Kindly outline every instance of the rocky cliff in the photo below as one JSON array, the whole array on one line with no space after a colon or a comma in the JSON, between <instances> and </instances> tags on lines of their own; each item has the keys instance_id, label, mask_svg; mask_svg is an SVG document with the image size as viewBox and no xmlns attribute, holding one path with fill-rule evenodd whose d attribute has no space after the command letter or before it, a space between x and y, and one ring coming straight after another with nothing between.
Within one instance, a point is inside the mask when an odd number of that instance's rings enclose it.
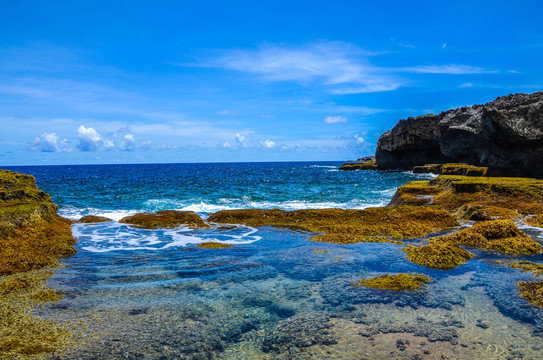
<instances>
[{"instance_id":1,"label":"rocky cliff","mask_svg":"<svg viewBox=\"0 0 543 360\"><path fill-rule=\"evenodd\" d=\"M402 169L409 170L418 165L453 162L489 167L489 175L498 175L534 177L543 178L543 138L543 91L531 94L516 94L500 97L489 103L445 111L437 115L426 115L400 120L394 127L379 138L375 156L380 169Z\"/></svg>"}]
</instances>

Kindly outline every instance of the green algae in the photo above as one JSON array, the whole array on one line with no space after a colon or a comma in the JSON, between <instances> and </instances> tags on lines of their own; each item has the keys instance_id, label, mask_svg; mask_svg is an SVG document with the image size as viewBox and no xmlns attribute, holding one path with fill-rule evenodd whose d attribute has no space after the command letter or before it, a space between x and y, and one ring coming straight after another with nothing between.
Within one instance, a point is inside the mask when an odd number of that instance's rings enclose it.
<instances>
[{"instance_id":1,"label":"green algae","mask_svg":"<svg viewBox=\"0 0 543 360\"><path fill-rule=\"evenodd\" d=\"M523 260L520 261L507 264L508 267L519 269L523 272L530 272L534 274L535 275L543 275L543 264L539 264L534 262Z\"/></svg>"},{"instance_id":2,"label":"green algae","mask_svg":"<svg viewBox=\"0 0 543 360\"><path fill-rule=\"evenodd\" d=\"M367 279L362 279L357 283L350 283L354 286L359 287L361 286L385 290L403 291L410 290L416 290L423 286L433 281L430 277L422 274L409 274L402 273L395 275L383 275Z\"/></svg>"},{"instance_id":3,"label":"green algae","mask_svg":"<svg viewBox=\"0 0 543 360\"><path fill-rule=\"evenodd\" d=\"M524 281L516 283L518 288L520 297L534 305L538 307L543 308L543 281L536 282L532 281Z\"/></svg>"},{"instance_id":4,"label":"green algae","mask_svg":"<svg viewBox=\"0 0 543 360\"><path fill-rule=\"evenodd\" d=\"M448 163L443 165L442 165L440 174L445 175L452 175L473 176L486 176L488 169L487 167L479 167L462 163Z\"/></svg>"},{"instance_id":5,"label":"green algae","mask_svg":"<svg viewBox=\"0 0 543 360\"><path fill-rule=\"evenodd\" d=\"M322 241L342 244L369 241L377 241L390 242L396 240L420 237L439 231L454 228L460 224L445 210L435 207L395 206L394 207L374 208L362 210L322 209L301 210L289 211L274 209L267 210L259 209L231 210L220 211L210 215L208 221L214 223L241 224L252 226L268 226L283 227L325 234L312 237L316 241Z\"/></svg>"},{"instance_id":6,"label":"green algae","mask_svg":"<svg viewBox=\"0 0 543 360\"><path fill-rule=\"evenodd\" d=\"M114 221L112 219L105 217L101 216L89 215L85 215L78 220L77 223L98 223Z\"/></svg>"},{"instance_id":7,"label":"green algae","mask_svg":"<svg viewBox=\"0 0 543 360\"><path fill-rule=\"evenodd\" d=\"M432 238L427 241L432 243L443 242L449 242L492 250L514 255L533 255L543 252L542 246L530 236L519 230L513 221L509 220L496 220L477 223L471 227L463 229L455 233L449 235Z\"/></svg>"},{"instance_id":8,"label":"green algae","mask_svg":"<svg viewBox=\"0 0 543 360\"><path fill-rule=\"evenodd\" d=\"M118 223L124 223L147 229L166 228L174 228L183 225L195 228L208 228L207 224L202 220L200 216L193 212L187 211L163 210L165 211L159 211L155 213L140 213L130 216L122 218Z\"/></svg>"},{"instance_id":9,"label":"green algae","mask_svg":"<svg viewBox=\"0 0 543 360\"><path fill-rule=\"evenodd\" d=\"M370 160L362 163L346 163L340 166L338 170L377 170L378 166L374 160Z\"/></svg>"},{"instance_id":10,"label":"green algae","mask_svg":"<svg viewBox=\"0 0 543 360\"><path fill-rule=\"evenodd\" d=\"M200 243L195 246L197 246L203 249L223 249L233 247L231 246L233 245L229 244L214 242L203 242L205 243Z\"/></svg>"},{"instance_id":11,"label":"green algae","mask_svg":"<svg viewBox=\"0 0 543 360\"><path fill-rule=\"evenodd\" d=\"M46 281L53 273L48 269L40 269L22 273L0 276L0 358L11 359L27 359L42 358L47 354L60 354L70 346L74 344L75 339L73 330L74 324L62 323L52 320L43 319L33 314L39 305L48 301L56 301L63 295L47 287Z\"/></svg>"},{"instance_id":12,"label":"green algae","mask_svg":"<svg viewBox=\"0 0 543 360\"><path fill-rule=\"evenodd\" d=\"M459 266L465 263L473 258L473 254L454 243L448 242L438 242L418 247L412 246L402 249L406 254L410 262L433 269L449 270Z\"/></svg>"}]
</instances>

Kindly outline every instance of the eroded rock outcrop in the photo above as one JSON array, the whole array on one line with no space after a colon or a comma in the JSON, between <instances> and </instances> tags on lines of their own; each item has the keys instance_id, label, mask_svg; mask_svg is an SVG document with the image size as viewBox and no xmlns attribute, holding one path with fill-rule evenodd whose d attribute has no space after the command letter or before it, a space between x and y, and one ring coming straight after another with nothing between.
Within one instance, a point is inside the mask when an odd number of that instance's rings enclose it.
<instances>
[{"instance_id":1,"label":"eroded rock outcrop","mask_svg":"<svg viewBox=\"0 0 543 360\"><path fill-rule=\"evenodd\" d=\"M489 168L489 175L536 177L543 178L543 167L538 166L543 160L543 91L530 94L516 94L500 97L489 103L445 111L437 115L427 115L400 120L395 127L381 136L378 142L375 156L379 168L411 170L415 166L460 162Z\"/></svg>"}]
</instances>

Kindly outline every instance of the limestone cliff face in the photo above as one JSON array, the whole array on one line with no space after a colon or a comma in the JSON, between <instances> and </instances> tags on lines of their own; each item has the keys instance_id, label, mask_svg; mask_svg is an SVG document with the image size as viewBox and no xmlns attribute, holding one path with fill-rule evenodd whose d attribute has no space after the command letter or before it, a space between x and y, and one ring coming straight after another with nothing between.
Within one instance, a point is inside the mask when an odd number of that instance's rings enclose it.
<instances>
[{"instance_id":1,"label":"limestone cliff face","mask_svg":"<svg viewBox=\"0 0 543 360\"><path fill-rule=\"evenodd\" d=\"M20 174L5 170L0 170L0 275L9 274L36 269L46 266L56 265L58 258L74 254L75 250L74 246L75 240L72 236L70 226L70 221L59 216L56 212L57 207L52 201L50 196L36 187L35 177L28 175Z\"/></svg>"},{"instance_id":2,"label":"limestone cliff face","mask_svg":"<svg viewBox=\"0 0 543 360\"><path fill-rule=\"evenodd\" d=\"M502 175L536 177L543 177L543 137L543 91L531 94L517 94L501 97L489 103L445 111L438 115L426 115L402 120L392 129L381 136L377 144L376 161L380 168L389 169L395 168L410 169L414 166L432 163L460 162L489 167L492 175Z\"/></svg>"}]
</instances>

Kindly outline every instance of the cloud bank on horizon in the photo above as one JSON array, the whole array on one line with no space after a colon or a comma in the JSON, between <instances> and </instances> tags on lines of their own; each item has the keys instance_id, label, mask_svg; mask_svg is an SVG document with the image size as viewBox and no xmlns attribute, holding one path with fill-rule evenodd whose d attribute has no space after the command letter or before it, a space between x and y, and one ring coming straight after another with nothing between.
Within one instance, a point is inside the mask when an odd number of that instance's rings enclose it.
<instances>
[{"instance_id":1,"label":"cloud bank on horizon","mask_svg":"<svg viewBox=\"0 0 543 360\"><path fill-rule=\"evenodd\" d=\"M422 1L416 9L408 4L398 4L393 8L377 4L309 2L261 4L242 1L225 4L212 0L197 5L135 2L128 5L97 3L92 6L73 3L60 8L37 1L10 2L0 16L0 127L0 165L94 163L321 160L345 160L373 153L378 136L403 118L486 101L514 92L531 92L543 89L543 77L538 60L543 53L543 32L536 23L523 20L542 7L537 1L519 9L505 1L457 2L444 6Z\"/></svg>"}]
</instances>

